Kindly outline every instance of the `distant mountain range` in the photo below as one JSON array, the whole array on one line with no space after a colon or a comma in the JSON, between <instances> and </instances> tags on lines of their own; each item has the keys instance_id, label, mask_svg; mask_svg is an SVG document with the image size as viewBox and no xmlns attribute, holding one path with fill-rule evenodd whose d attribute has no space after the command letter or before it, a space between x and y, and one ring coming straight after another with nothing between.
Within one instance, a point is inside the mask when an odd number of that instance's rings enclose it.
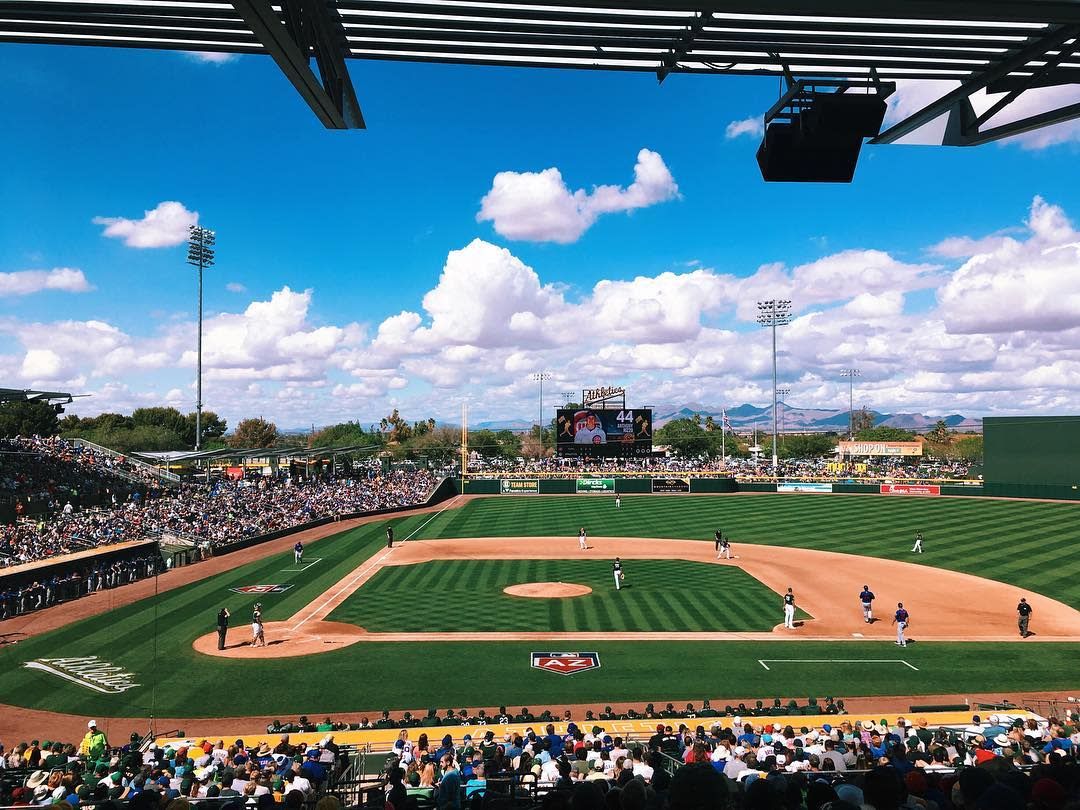
<instances>
[{"instance_id":1,"label":"distant mountain range","mask_svg":"<svg viewBox=\"0 0 1080 810\"><path fill-rule=\"evenodd\" d=\"M843 432L848 426L850 416L848 410L800 408L781 402L779 409L786 430L794 432ZM982 432L982 420L957 414L942 416L931 416L920 413L885 413L872 411L875 426L890 426L918 432L930 430L942 419L951 430ZM727 409L726 413L734 430L741 432L752 430L756 426L762 429L771 429L772 406L759 407L747 403ZM692 418L696 412L703 420L710 415L718 425L722 414L721 408L694 403L677 406L654 406L654 427L660 427L673 419ZM471 425L471 429L510 430L516 432L528 431L535 425L535 421L520 419L484 421Z\"/></svg>"}]
</instances>

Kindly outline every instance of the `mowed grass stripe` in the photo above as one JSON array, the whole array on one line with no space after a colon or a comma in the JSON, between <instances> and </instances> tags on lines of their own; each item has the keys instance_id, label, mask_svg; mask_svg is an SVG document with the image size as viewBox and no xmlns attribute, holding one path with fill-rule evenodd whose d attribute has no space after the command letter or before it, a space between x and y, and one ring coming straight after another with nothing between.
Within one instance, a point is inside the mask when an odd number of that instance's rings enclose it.
<instances>
[{"instance_id":1,"label":"mowed grass stripe","mask_svg":"<svg viewBox=\"0 0 1080 810\"><path fill-rule=\"evenodd\" d=\"M678 560L634 560L623 591L615 591L607 560L568 560L446 560L382 569L329 615L331 620L351 620L373 632L422 629L440 632L493 630L570 632L615 629L646 631L768 630L776 623L740 606L740 599L753 604L772 603L779 597L738 568ZM505 595L502 590L509 585L541 581L582 583L594 590L582 597L540 600ZM421 623L400 613L401 596L431 604L454 606L450 612L428 611ZM699 594L704 606L693 605L687 594Z\"/></svg>"}]
</instances>

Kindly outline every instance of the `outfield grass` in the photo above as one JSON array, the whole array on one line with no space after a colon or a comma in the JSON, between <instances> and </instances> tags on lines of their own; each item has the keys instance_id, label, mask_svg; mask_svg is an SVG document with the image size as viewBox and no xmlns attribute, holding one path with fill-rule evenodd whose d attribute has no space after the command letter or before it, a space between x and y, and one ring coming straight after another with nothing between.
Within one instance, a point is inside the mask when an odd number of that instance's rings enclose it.
<instances>
[{"instance_id":1,"label":"outfield grass","mask_svg":"<svg viewBox=\"0 0 1080 810\"><path fill-rule=\"evenodd\" d=\"M213 631L216 610L228 604L242 638L251 603L262 600L267 620L283 620L325 592L383 546L385 523L376 523L308 544L304 558L321 560L302 573L292 573L292 551L274 555L231 571L0 649L0 702L90 715L229 716L252 714L290 715L364 710L507 704L547 707L566 703L789 696L922 694L1075 689L1078 644L919 643L900 652L890 643L857 642L589 643L601 656L602 669L566 678L529 668L530 643L359 644L313 657L244 662L197 655L190 646L196 637ZM392 519L396 536L574 535L582 524L593 534L709 539L718 524L738 542L753 541L858 553L962 570L1012 583L1080 607L1080 561L1070 552L1078 534L1076 505L1026 502L804 495L626 498L617 512L610 498L499 497L472 502L459 511ZM45 657L97 655L134 673L140 686L118 695L103 695L22 666L26 661ZM399 594L396 612L458 627L471 615L485 616L486 600L475 593L458 605L424 588ZM283 595L242 596L228 591L231 586L292 582ZM823 664L778 664L765 671L757 659L829 659ZM910 555L910 537L917 528L925 533L927 554ZM902 659L919 669L893 663L870 663L866 659ZM116 592L103 592L88 599L112 601Z\"/></svg>"},{"instance_id":2,"label":"outfield grass","mask_svg":"<svg viewBox=\"0 0 1080 810\"><path fill-rule=\"evenodd\" d=\"M353 623L374 632L505 631L770 631L778 622L779 610L761 611L761 605L778 605L776 594L740 569L682 560L656 560L644 565L624 562L625 586L615 591L609 560L513 560L448 560L383 568L328 616L329 620ZM564 599L535 599L504 595L505 586L531 582L562 582L586 585L593 589L592 594ZM420 594L429 605L455 605L454 611L402 611L402 600Z\"/></svg>"}]
</instances>

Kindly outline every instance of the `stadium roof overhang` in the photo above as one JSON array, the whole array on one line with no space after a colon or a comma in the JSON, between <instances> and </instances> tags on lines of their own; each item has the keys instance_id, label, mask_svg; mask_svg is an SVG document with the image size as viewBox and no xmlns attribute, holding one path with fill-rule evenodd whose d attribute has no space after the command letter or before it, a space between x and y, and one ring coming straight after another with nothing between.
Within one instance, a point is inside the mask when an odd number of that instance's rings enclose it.
<instances>
[{"instance_id":1,"label":"stadium roof overhang","mask_svg":"<svg viewBox=\"0 0 1080 810\"><path fill-rule=\"evenodd\" d=\"M42 391L27 389L20 389L0 388L0 402L11 402L36 401L57 404L70 404L76 396L87 396L85 395L75 395L66 392Z\"/></svg>"},{"instance_id":2,"label":"stadium roof overhang","mask_svg":"<svg viewBox=\"0 0 1080 810\"><path fill-rule=\"evenodd\" d=\"M786 0L648 0L632 4L610 0L577 4L544 0L518 3L499 0L237 0L230 2L167 0L0 0L0 41L147 48L270 55L327 128L364 128L365 124L344 60L367 59L653 72L662 81L672 73L784 76L788 79L825 78L863 81L905 79L956 79L961 85L876 137L873 142L890 143L946 112L951 115L945 143L957 145L980 144L1080 116L1080 104L1072 104L988 129L984 125L1028 88L1080 82L1080 0L873 0L820 0L813 2ZM989 110L976 115L967 99L981 88L1004 94Z\"/></svg>"},{"instance_id":3,"label":"stadium roof overhang","mask_svg":"<svg viewBox=\"0 0 1080 810\"><path fill-rule=\"evenodd\" d=\"M331 455L369 452L380 448L374 445L348 445L344 446L324 446L308 448L299 447L287 448L253 448L247 449L231 448L203 451L134 451L132 455L145 459L153 463L166 462L170 463L183 462L193 462L217 459L224 459L241 461L247 459L271 459L308 458Z\"/></svg>"}]
</instances>

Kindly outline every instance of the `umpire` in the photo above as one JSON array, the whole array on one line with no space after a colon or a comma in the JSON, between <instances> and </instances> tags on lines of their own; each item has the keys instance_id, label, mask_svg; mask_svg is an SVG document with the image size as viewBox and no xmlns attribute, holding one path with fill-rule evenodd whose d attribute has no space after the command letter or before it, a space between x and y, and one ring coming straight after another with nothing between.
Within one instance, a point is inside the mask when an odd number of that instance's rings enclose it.
<instances>
[{"instance_id":1,"label":"umpire","mask_svg":"<svg viewBox=\"0 0 1080 810\"><path fill-rule=\"evenodd\" d=\"M227 608L223 607L219 612L217 616L218 650L224 650L230 614Z\"/></svg>"},{"instance_id":2,"label":"umpire","mask_svg":"<svg viewBox=\"0 0 1080 810\"><path fill-rule=\"evenodd\" d=\"M1018 622L1019 633L1021 638L1026 638L1029 634L1029 623L1032 610L1031 606L1023 596L1017 606Z\"/></svg>"}]
</instances>

